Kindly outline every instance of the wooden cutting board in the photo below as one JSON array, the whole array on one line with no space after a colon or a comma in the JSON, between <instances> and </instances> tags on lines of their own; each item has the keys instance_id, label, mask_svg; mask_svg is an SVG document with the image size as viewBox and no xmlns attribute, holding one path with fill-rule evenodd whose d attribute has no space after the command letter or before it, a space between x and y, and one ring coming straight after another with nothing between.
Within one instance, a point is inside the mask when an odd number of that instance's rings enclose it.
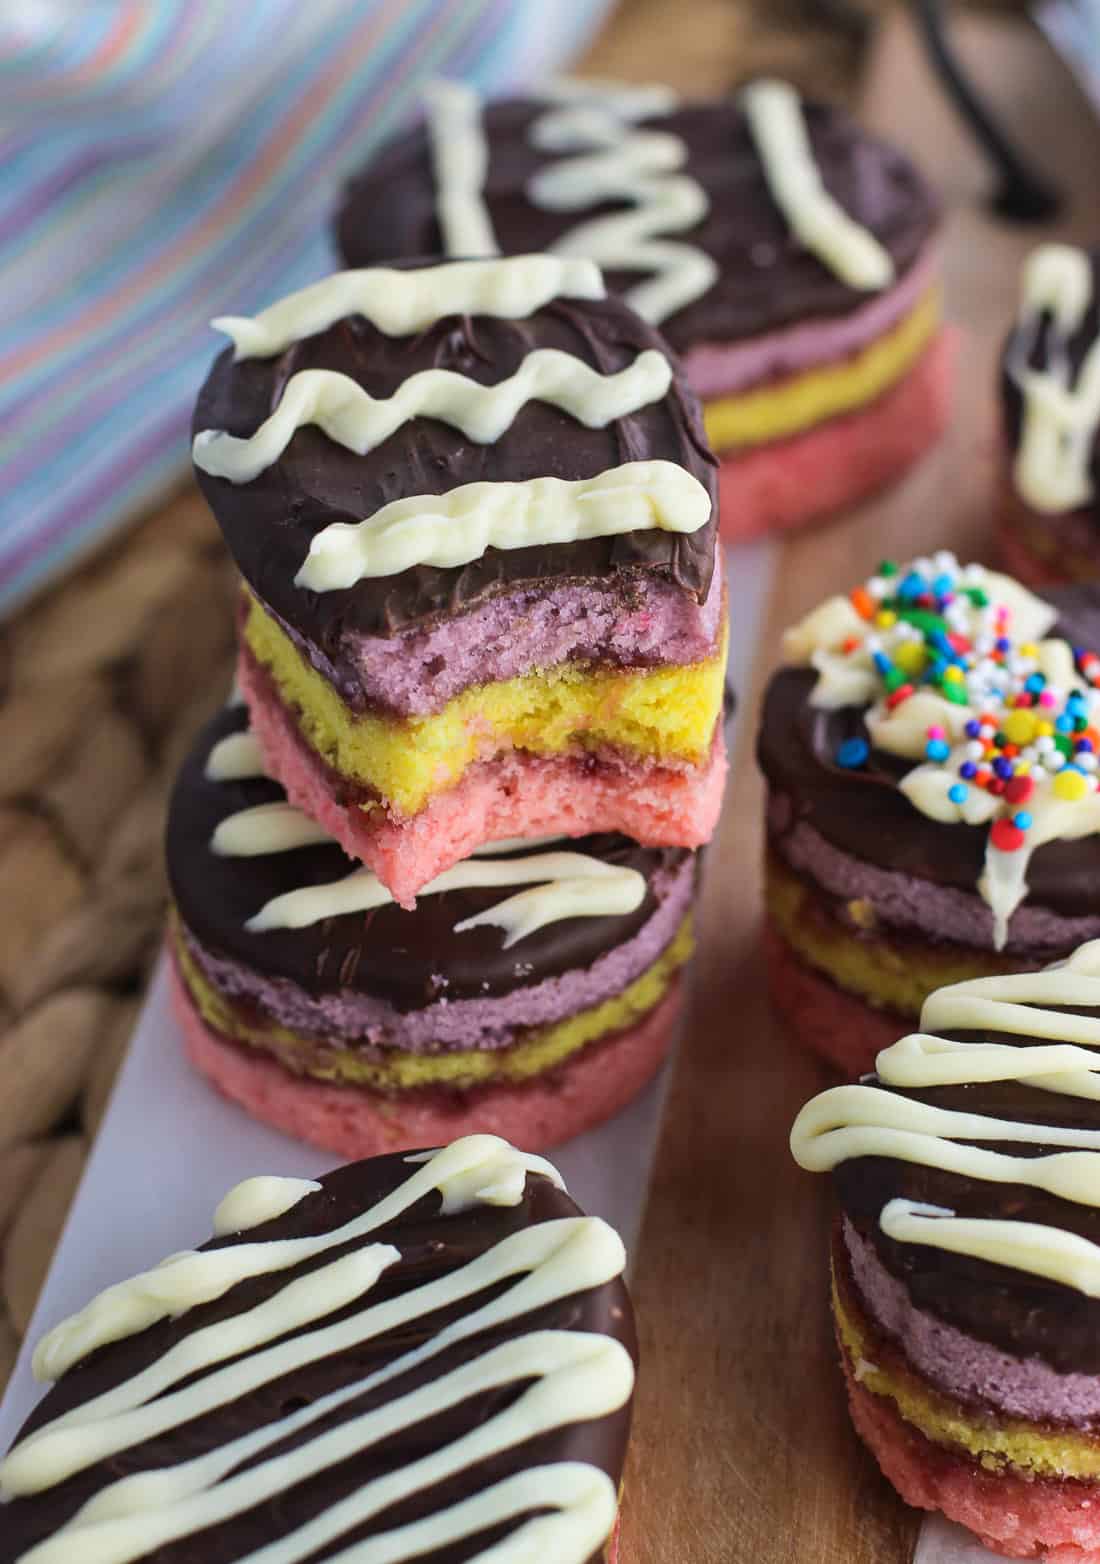
<instances>
[{"instance_id":1,"label":"wooden cutting board","mask_svg":"<svg viewBox=\"0 0 1100 1564\"><path fill-rule=\"evenodd\" d=\"M878 39L863 103L865 121L910 149L943 192L947 208L944 236L949 316L965 329L954 426L948 442L901 489L839 522L783 544L756 664L731 671L750 716L742 728L721 833L711 849L693 1006L670 1097L637 1265L635 1292L642 1323L644 1363L627 1497L623 1558L631 1564L890 1564L910 1557L919 1519L895 1498L849 1430L827 1314L828 1182L800 1173L788 1158L787 1133L798 1107L827 1082L824 1069L799 1054L769 1014L759 947L763 789L751 755L756 710L784 628L829 592L850 588L884 555L904 559L946 544L965 558L991 558L995 354L1014 308L1018 263L1037 240L1050 235L1100 240L1100 131L1067 75L1034 32L1004 21L968 16L955 27L961 53L1020 139L1075 197L1065 220L1046 230L995 223L982 205L989 178L923 63L917 43L899 18Z\"/></svg>"}]
</instances>

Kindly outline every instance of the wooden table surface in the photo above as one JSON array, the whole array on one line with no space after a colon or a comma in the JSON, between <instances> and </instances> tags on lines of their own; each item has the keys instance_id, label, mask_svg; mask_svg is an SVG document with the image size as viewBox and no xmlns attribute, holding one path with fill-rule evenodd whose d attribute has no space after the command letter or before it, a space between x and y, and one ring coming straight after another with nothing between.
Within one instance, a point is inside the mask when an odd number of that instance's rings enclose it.
<instances>
[{"instance_id":1,"label":"wooden table surface","mask_svg":"<svg viewBox=\"0 0 1100 1564\"><path fill-rule=\"evenodd\" d=\"M965 558L990 558L994 358L1014 307L1018 264L1037 239L1052 233L1084 240L1100 238L1100 195L1091 172L1100 166L1100 130L1037 37L1012 24L974 17L957 27L964 56L1010 114L1016 133L1074 192L1073 210L1054 230L1012 228L993 222L981 206L987 176L930 81L907 27L890 24L876 46L862 106L864 120L907 147L938 183L947 204L944 240L949 315L964 327L956 417L949 441L901 489L834 524L784 543L755 667L732 670L750 719L743 724L719 837L710 853L692 1012L666 1115L636 1268L644 1363L628 1483L623 1555L630 1564L788 1564L889 1564L909 1557L917 1518L896 1500L849 1429L827 1314L828 1181L800 1173L788 1157L787 1131L800 1105L827 1082L825 1071L791 1045L769 1012L760 953L763 786L752 757L754 715L784 628L827 594L863 580L882 556L904 559L948 545Z\"/></svg>"}]
</instances>

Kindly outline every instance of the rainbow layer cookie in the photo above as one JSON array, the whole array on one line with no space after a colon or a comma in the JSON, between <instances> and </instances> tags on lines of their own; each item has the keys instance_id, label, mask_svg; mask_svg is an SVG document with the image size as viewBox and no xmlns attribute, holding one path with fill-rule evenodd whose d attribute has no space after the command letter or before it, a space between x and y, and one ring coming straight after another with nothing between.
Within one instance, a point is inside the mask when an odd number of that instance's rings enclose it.
<instances>
[{"instance_id":1,"label":"rainbow layer cookie","mask_svg":"<svg viewBox=\"0 0 1100 1564\"><path fill-rule=\"evenodd\" d=\"M213 1241L109 1289L43 1339L34 1357L38 1377L55 1381L0 1466L4 1506L0 1551L4 1564L140 1564L226 1564L238 1560L385 1560L387 1564L519 1564L537 1558L560 1564L615 1564L620 1483L628 1436L637 1351L621 1241L608 1224L580 1213L552 1165L481 1134L417 1156L388 1156L342 1168L319 1181L253 1178L229 1192L215 1214Z\"/></svg>"},{"instance_id":2,"label":"rainbow layer cookie","mask_svg":"<svg viewBox=\"0 0 1100 1564\"><path fill-rule=\"evenodd\" d=\"M1100 794L1096 793L1100 727L1099 659L1087 648L1100 645L1100 596L1092 587L1066 587L1040 600L1012 579L942 554L899 567L887 561L870 580L820 606L785 637L788 666L773 677L765 696L757 753L768 783L767 892L774 997L802 1040L853 1075L869 1068L876 1052L912 1025L930 991L963 978L1042 965L1100 934Z\"/></svg>"},{"instance_id":3,"label":"rainbow layer cookie","mask_svg":"<svg viewBox=\"0 0 1100 1564\"><path fill-rule=\"evenodd\" d=\"M349 265L362 266L414 255L548 252L596 259L613 287L667 335L703 405L708 436L721 457L722 534L733 540L826 515L894 479L934 443L947 420L954 340L943 331L936 240L938 207L917 170L901 153L869 136L836 107L801 100L787 83L763 79L724 99L681 103L668 88L568 81L550 84L542 96L481 105L469 89L443 83L430 95L425 123L387 146L348 188L337 221L337 243Z\"/></svg>"},{"instance_id":4,"label":"rainbow layer cookie","mask_svg":"<svg viewBox=\"0 0 1100 1564\"><path fill-rule=\"evenodd\" d=\"M1000 544L1010 568L1023 579L1037 585L1067 580L1100 581L1100 507L1096 483L1100 470L1100 255L1070 246L1049 243L1034 250L1024 267L1018 317L1003 349L1001 381L1004 468L1000 491Z\"/></svg>"},{"instance_id":5,"label":"rainbow layer cookie","mask_svg":"<svg viewBox=\"0 0 1100 1564\"><path fill-rule=\"evenodd\" d=\"M697 855L684 849L644 848L618 835L502 844L456 866L422 891L414 912L397 907L371 870L358 868L262 774L259 752L240 707L227 709L207 728L181 773L170 807L166 854L176 910L172 937L176 1004L191 1061L222 1090L258 1118L346 1157L449 1139L472 1128L491 1129L534 1149L554 1145L607 1118L638 1093L663 1061L675 1030L683 968L691 952Z\"/></svg>"},{"instance_id":6,"label":"rainbow layer cookie","mask_svg":"<svg viewBox=\"0 0 1100 1564\"><path fill-rule=\"evenodd\" d=\"M605 290L593 263L534 256L335 275L251 320L220 322L237 344L217 361L198 402L194 453L200 480L243 575L240 679L269 768L297 803L380 876L400 902L484 841L504 836L620 830L648 844L696 847L712 833L726 769L720 722L726 633L722 582L716 563L714 472L694 402L655 332Z\"/></svg>"},{"instance_id":7,"label":"rainbow layer cookie","mask_svg":"<svg viewBox=\"0 0 1100 1564\"><path fill-rule=\"evenodd\" d=\"M1039 972L976 979L939 990L923 1005L919 1035L905 1037L878 1055L876 1073L860 1084L835 1088L810 1101L794 1125L790 1144L796 1160L809 1171L831 1172L840 1212L833 1243L833 1309L852 1416L887 1477L910 1504L947 1513L999 1553L1066 1564L1095 1564L1100 1558L1100 1070L1100 943L1080 948L1066 964Z\"/></svg>"}]
</instances>

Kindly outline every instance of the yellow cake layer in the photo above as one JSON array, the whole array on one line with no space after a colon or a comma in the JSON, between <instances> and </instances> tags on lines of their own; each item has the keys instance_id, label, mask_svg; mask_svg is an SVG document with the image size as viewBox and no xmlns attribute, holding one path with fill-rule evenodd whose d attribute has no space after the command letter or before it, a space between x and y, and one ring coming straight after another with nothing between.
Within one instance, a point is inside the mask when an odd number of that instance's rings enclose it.
<instances>
[{"instance_id":1,"label":"yellow cake layer","mask_svg":"<svg viewBox=\"0 0 1100 1564\"><path fill-rule=\"evenodd\" d=\"M885 393L912 367L941 324L942 312L941 293L937 284L893 328L841 362L815 368L778 383L705 402L704 421L709 442L720 452L793 436L828 419L854 411Z\"/></svg>"},{"instance_id":2,"label":"yellow cake layer","mask_svg":"<svg viewBox=\"0 0 1100 1564\"><path fill-rule=\"evenodd\" d=\"M680 968L689 960L695 945L690 912L658 960L619 995L549 1026L528 1030L521 1042L508 1049L416 1053L387 1048L385 1061L365 1057L363 1052L326 1041L323 1064L317 1061L312 1044L274 1021L262 1025L246 1018L206 980L177 932L175 947L183 980L194 1003L206 1024L220 1035L275 1055L291 1072L331 1083L391 1092L438 1086L462 1089L497 1084L521 1083L552 1069L597 1040L635 1025L660 1002Z\"/></svg>"},{"instance_id":3,"label":"yellow cake layer","mask_svg":"<svg viewBox=\"0 0 1100 1564\"><path fill-rule=\"evenodd\" d=\"M722 706L727 634L725 620L716 655L699 663L639 671L565 664L505 681L467 688L435 715L407 718L351 712L331 684L309 664L278 624L253 597L249 596L243 636L247 647L272 678L283 704L296 713L300 735L335 773L370 789L397 814L408 818L419 812L434 794L454 785L473 762L514 748L545 756L606 747L657 762L697 765L707 760Z\"/></svg>"},{"instance_id":4,"label":"yellow cake layer","mask_svg":"<svg viewBox=\"0 0 1100 1564\"><path fill-rule=\"evenodd\" d=\"M815 892L772 852L766 859L765 891L768 913L776 930L801 959L833 981L837 986L876 1007L916 1019L927 996L937 988L971 978L1019 970L1019 959L977 949L924 943L916 936L894 943L885 932L876 932L873 908L867 901L853 900L845 905L852 924L865 930L868 937L860 937L824 912Z\"/></svg>"},{"instance_id":5,"label":"yellow cake layer","mask_svg":"<svg viewBox=\"0 0 1100 1564\"><path fill-rule=\"evenodd\" d=\"M987 1470L998 1471L1010 1466L1027 1476L1096 1480L1100 1475L1100 1441L1070 1429L1059 1429L1006 1416L985 1422L913 1375L886 1372L874 1362L875 1352L852 1312L843 1306L834 1280L833 1307L840 1340L859 1385L870 1393L892 1400L901 1418L934 1443L965 1452Z\"/></svg>"}]
</instances>

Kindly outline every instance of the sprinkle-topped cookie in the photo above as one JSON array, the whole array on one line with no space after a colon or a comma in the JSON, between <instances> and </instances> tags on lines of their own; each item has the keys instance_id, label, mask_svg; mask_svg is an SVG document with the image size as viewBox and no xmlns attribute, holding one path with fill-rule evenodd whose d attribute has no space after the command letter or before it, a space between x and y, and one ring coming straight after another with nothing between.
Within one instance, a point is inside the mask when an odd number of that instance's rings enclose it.
<instances>
[{"instance_id":1,"label":"sprinkle-topped cookie","mask_svg":"<svg viewBox=\"0 0 1100 1564\"><path fill-rule=\"evenodd\" d=\"M990 826L981 893L995 913L994 944L1003 948L1011 915L1026 895L1026 869L1031 853L1045 842L1100 832L1100 800L1096 799L1100 712L1100 655L1048 635L1058 611L1008 579L975 564L961 567L953 554L943 552L903 567L885 560L876 574L843 598L833 599L787 635L784 647L792 661L810 661L819 674L810 701L821 708L864 704L871 744L889 753L921 762L899 780L900 788L915 807L938 821Z\"/></svg>"},{"instance_id":2,"label":"sprinkle-topped cookie","mask_svg":"<svg viewBox=\"0 0 1100 1564\"><path fill-rule=\"evenodd\" d=\"M907 563L886 560L866 579L818 607L784 637L788 666L774 676L766 694L757 753L769 784L768 882L777 1002L807 1040L856 1071L916 1017L927 994L947 981L1043 964L1100 935L1100 795L1097 791L1097 753L1100 730L1100 600L1091 588L1066 588L1042 599L1006 576L941 552Z\"/></svg>"}]
</instances>

